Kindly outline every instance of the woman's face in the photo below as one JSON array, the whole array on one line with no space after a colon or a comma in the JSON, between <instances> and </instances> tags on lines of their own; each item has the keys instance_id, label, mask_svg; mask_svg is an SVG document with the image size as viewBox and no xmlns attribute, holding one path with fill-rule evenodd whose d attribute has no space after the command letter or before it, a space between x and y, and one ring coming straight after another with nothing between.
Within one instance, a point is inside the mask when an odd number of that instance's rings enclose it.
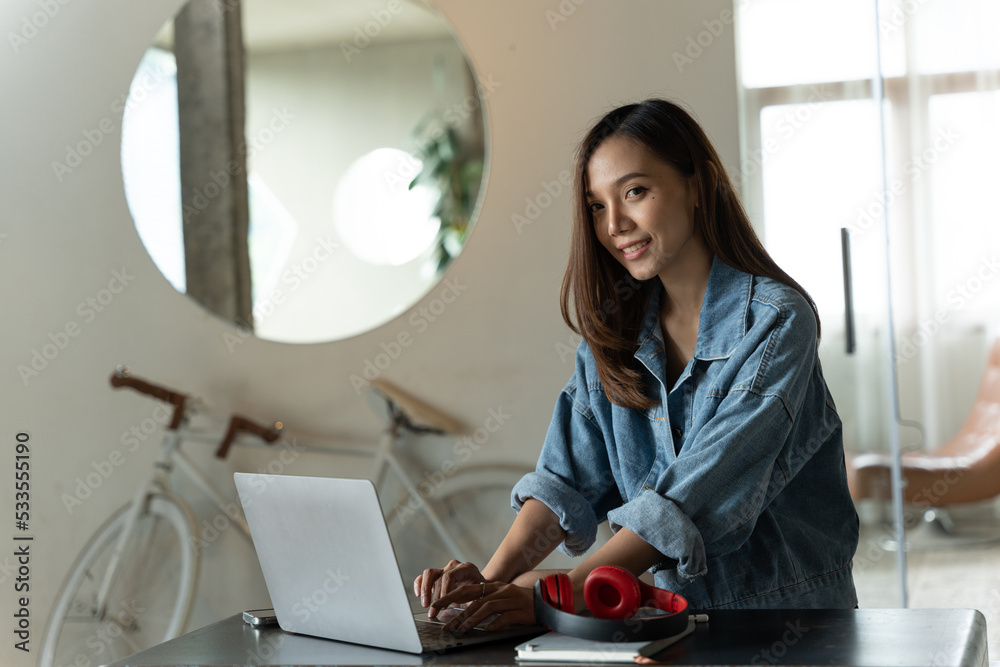
<instances>
[{"instance_id":1,"label":"woman's face","mask_svg":"<svg viewBox=\"0 0 1000 667\"><path fill-rule=\"evenodd\" d=\"M645 146L628 138L613 136L602 143L593 154L586 168L586 201L597 237L601 243L626 269L636 280L645 280L658 276L664 277L671 267L676 267L684 250L702 250L705 246L695 229L694 214L696 203L693 180L682 177L676 169L656 156Z\"/></svg>"}]
</instances>

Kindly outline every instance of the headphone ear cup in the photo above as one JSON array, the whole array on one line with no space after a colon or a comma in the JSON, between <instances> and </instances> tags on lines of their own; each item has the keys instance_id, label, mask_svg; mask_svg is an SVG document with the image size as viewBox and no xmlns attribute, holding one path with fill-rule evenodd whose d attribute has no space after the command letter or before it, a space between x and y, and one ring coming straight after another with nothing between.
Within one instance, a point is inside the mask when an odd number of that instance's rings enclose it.
<instances>
[{"instance_id":1,"label":"headphone ear cup","mask_svg":"<svg viewBox=\"0 0 1000 667\"><path fill-rule=\"evenodd\" d=\"M632 573L617 566L601 566L593 570L588 576L584 585L584 597L588 608L597 618L612 619L627 619L634 615L642 605L640 582Z\"/></svg>"},{"instance_id":2,"label":"headphone ear cup","mask_svg":"<svg viewBox=\"0 0 1000 667\"><path fill-rule=\"evenodd\" d=\"M575 607L573 597L573 587L568 575L561 573L556 573L548 576L543 579L541 588L545 601L552 606L561 611L573 614Z\"/></svg>"}]
</instances>

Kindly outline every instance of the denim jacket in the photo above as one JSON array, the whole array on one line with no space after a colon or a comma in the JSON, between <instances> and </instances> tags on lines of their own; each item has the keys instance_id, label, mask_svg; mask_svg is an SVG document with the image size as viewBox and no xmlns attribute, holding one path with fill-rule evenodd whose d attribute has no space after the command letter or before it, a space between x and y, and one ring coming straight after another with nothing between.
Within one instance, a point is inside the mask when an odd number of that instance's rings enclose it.
<instances>
[{"instance_id":1,"label":"denim jacket","mask_svg":"<svg viewBox=\"0 0 1000 667\"><path fill-rule=\"evenodd\" d=\"M515 510L529 497L541 501L556 513L567 535L559 550L580 556L595 542L597 525L607 518L613 530L627 527L665 556L653 569L657 586L683 594L693 608L849 608L858 603L852 576L852 559L858 543L858 518L847 488L841 422L819 366L816 322L808 302L795 290L774 280L744 274L715 258L704 297L695 354L672 387L666 387L663 337L658 315L661 289L650 300L635 356L642 365L646 382L660 398L659 404L645 411L616 406L607 399L589 346L583 341L577 350L575 373L559 397L535 472L526 475L511 492Z\"/></svg>"}]
</instances>

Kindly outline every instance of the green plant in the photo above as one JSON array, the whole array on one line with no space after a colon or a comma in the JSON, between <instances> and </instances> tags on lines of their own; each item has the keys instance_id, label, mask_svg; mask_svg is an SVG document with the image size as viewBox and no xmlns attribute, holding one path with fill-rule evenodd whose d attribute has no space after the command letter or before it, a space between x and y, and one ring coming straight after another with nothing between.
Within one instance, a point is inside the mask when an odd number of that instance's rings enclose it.
<instances>
[{"instance_id":1,"label":"green plant","mask_svg":"<svg viewBox=\"0 0 1000 667\"><path fill-rule=\"evenodd\" d=\"M472 142L464 141L454 127L442 123L438 117L432 117L420 122L412 133L419 148L418 155L422 162L421 170L408 185L410 189L422 184L434 188L438 193L438 200L433 214L441 220L435 256L438 272L442 271L459 253L464 245L471 227L471 217L478 195L483 173L483 159L473 154L475 147Z\"/></svg>"}]
</instances>

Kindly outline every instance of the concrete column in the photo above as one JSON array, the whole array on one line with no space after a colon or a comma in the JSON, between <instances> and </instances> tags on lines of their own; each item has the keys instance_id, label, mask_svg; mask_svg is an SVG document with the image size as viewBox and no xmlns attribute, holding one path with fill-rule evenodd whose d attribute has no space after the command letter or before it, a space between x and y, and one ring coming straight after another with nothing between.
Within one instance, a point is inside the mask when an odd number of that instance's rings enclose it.
<instances>
[{"instance_id":1,"label":"concrete column","mask_svg":"<svg viewBox=\"0 0 1000 667\"><path fill-rule=\"evenodd\" d=\"M212 311L228 320L248 327L252 326L251 280L248 247L248 198L245 130L244 65L240 0L191 0L174 20L174 37L178 88L181 188L186 266L187 293Z\"/></svg>"}]
</instances>

